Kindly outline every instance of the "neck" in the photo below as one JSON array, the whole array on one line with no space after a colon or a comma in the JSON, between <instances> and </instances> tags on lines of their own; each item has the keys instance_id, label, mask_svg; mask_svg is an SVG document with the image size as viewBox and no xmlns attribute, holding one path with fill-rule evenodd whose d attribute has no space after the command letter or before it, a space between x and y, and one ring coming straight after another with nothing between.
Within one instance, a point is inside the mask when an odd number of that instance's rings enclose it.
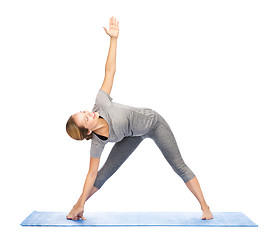
<instances>
[{"instance_id":1,"label":"neck","mask_svg":"<svg viewBox=\"0 0 274 240\"><path fill-rule=\"evenodd\" d=\"M105 119L101 118L99 118L97 124L93 130L92 131L100 135L102 135L108 137L109 131L108 123L107 123Z\"/></svg>"}]
</instances>

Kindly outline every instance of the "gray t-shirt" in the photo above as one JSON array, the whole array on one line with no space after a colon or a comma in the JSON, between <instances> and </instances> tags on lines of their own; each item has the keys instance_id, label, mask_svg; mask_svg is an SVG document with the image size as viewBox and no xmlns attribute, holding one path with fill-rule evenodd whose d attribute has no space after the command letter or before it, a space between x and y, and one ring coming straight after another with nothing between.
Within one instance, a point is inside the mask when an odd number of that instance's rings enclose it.
<instances>
[{"instance_id":1,"label":"gray t-shirt","mask_svg":"<svg viewBox=\"0 0 274 240\"><path fill-rule=\"evenodd\" d=\"M100 116L104 118L107 122L109 126L109 136L107 140L103 140L99 138L96 134L92 133L90 156L94 158L100 158L103 150L106 143L111 142L117 142L121 141L124 137L133 136L141 136L146 134L154 127L158 120L157 116L157 112L149 108L140 108L128 106L113 102L111 101L113 100L104 90L100 89L97 94L94 106L91 111L98 112Z\"/></svg>"}]
</instances>

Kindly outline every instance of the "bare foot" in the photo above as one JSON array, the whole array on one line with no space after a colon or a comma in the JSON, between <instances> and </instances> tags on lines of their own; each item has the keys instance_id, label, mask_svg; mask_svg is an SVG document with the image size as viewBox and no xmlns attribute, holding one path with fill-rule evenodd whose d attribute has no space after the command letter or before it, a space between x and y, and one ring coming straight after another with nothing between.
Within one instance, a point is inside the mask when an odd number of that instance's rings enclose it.
<instances>
[{"instance_id":1,"label":"bare foot","mask_svg":"<svg viewBox=\"0 0 274 240\"><path fill-rule=\"evenodd\" d=\"M203 211L202 220L208 220L213 219L213 215L210 210L209 206L206 207L202 209Z\"/></svg>"}]
</instances>

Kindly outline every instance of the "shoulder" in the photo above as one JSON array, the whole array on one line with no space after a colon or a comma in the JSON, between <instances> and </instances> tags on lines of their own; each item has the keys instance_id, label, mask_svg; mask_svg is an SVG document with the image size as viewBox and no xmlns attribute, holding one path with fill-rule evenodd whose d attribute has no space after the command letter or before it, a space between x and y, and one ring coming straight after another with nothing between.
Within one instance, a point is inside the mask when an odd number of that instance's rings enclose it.
<instances>
[{"instance_id":1,"label":"shoulder","mask_svg":"<svg viewBox=\"0 0 274 240\"><path fill-rule=\"evenodd\" d=\"M100 88L98 93L99 93L105 96L109 99L112 100L112 97L102 88Z\"/></svg>"},{"instance_id":2,"label":"shoulder","mask_svg":"<svg viewBox=\"0 0 274 240\"><path fill-rule=\"evenodd\" d=\"M95 102L98 105L102 105L106 106L112 103L112 99L113 100L111 96L110 98L110 95L102 89L99 89L99 90L96 97Z\"/></svg>"}]
</instances>

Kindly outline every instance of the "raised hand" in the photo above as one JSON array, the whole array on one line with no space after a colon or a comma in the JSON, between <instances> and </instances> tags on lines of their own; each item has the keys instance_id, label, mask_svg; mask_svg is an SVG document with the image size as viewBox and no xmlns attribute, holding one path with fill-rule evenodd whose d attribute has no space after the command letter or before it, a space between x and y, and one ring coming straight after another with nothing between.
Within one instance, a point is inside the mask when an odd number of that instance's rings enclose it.
<instances>
[{"instance_id":1,"label":"raised hand","mask_svg":"<svg viewBox=\"0 0 274 240\"><path fill-rule=\"evenodd\" d=\"M116 21L116 17L115 19L113 16L110 18L109 25L109 30L108 30L104 27L103 27L106 33L112 38L118 38L119 32L119 21Z\"/></svg>"}]
</instances>

